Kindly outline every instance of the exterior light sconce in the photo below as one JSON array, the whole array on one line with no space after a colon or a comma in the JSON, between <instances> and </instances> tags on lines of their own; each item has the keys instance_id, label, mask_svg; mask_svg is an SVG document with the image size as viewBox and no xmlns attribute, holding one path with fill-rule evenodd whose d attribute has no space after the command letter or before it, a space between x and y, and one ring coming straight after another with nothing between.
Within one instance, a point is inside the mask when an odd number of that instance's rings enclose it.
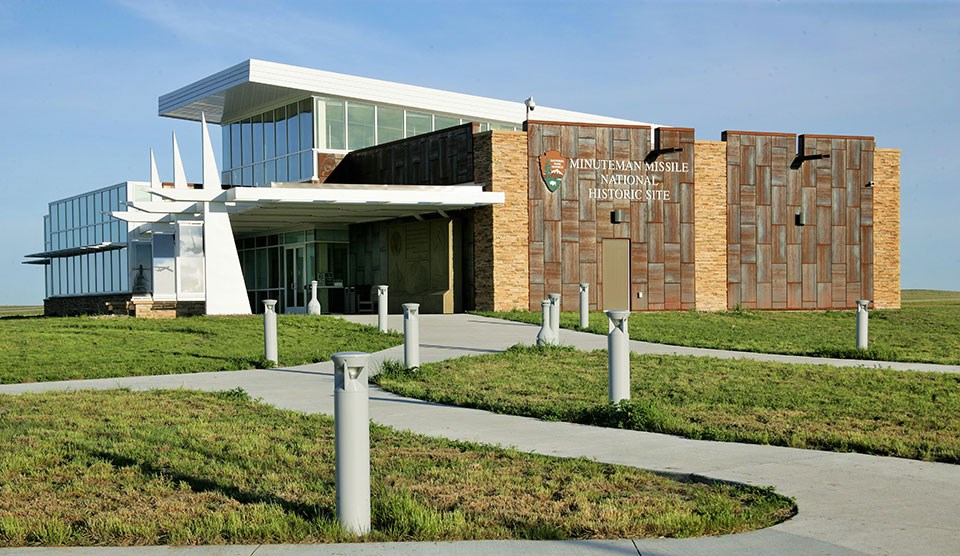
<instances>
[{"instance_id":1,"label":"exterior light sconce","mask_svg":"<svg viewBox=\"0 0 960 556\"><path fill-rule=\"evenodd\" d=\"M667 148L655 149L651 151L645 158L646 163L652 162L661 156L661 155L673 153L678 153L683 151L683 147L674 147L672 148Z\"/></svg>"},{"instance_id":2,"label":"exterior light sconce","mask_svg":"<svg viewBox=\"0 0 960 556\"><path fill-rule=\"evenodd\" d=\"M872 188L875 186L875 182L873 181L868 181L865 185L866 188Z\"/></svg>"},{"instance_id":3,"label":"exterior light sconce","mask_svg":"<svg viewBox=\"0 0 960 556\"><path fill-rule=\"evenodd\" d=\"M624 211L621 209L616 209L611 212L611 224L621 224L624 220Z\"/></svg>"},{"instance_id":4,"label":"exterior light sconce","mask_svg":"<svg viewBox=\"0 0 960 556\"><path fill-rule=\"evenodd\" d=\"M798 226L805 226L807 222L805 213L801 210L796 213L795 218L795 224Z\"/></svg>"},{"instance_id":5,"label":"exterior light sconce","mask_svg":"<svg viewBox=\"0 0 960 556\"><path fill-rule=\"evenodd\" d=\"M800 168L803 162L810 160L830 159L830 154L824 154L802 155L798 154L793 161L790 166L790 168L795 170Z\"/></svg>"},{"instance_id":6,"label":"exterior light sconce","mask_svg":"<svg viewBox=\"0 0 960 556\"><path fill-rule=\"evenodd\" d=\"M529 114L535 109L536 105L534 98L532 96L525 99L524 103L526 107L526 118L524 119L529 119Z\"/></svg>"}]
</instances>

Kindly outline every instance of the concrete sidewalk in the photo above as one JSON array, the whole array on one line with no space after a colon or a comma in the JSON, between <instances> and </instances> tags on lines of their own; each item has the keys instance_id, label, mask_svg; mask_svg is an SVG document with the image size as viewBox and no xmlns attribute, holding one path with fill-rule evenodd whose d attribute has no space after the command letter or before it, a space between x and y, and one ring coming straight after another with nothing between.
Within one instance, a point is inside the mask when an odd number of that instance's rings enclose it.
<instances>
[{"instance_id":1,"label":"concrete sidewalk","mask_svg":"<svg viewBox=\"0 0 960 556\"><path fill-rule=\"evenodd\" d=\"M250 555L391 554L582 554L703 555L736 554L917 554L956 555L960 529L960 466L860 455L741 444L697 441L657 434L542 421L446 406L404 398L374 388L371 393L371 418L379 423L428 435L511 446L521 450L567 457L583 456L600 461L634 466L680 475L694 475L771 487L797 499L799 515L776 527L744 534L693 539L540 542L504 541L275 546L37 549L0 549L0 555L25 554ZM330 362L293 368L0 386L0 394L70 389L128 388L132 389L177 388L220 390L239 387L279 408L333 414L332 366ZM519 342L532 344L538 327L469 315L421 316L422 361L436 361L462 355L496 352ZM605 348L605 337L563 330L563 342L587 349ZM402 346L374 354L374 360L402 359ZM400 317L391 317L391 323L400 326Z\"/></svg>"}]
</instances>

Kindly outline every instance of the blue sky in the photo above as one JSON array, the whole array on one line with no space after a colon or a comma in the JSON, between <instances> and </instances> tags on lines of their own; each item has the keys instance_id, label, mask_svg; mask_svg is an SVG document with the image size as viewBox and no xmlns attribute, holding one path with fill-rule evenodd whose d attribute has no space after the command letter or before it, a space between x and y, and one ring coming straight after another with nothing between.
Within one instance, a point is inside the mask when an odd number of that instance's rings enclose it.
<instances>
[{"instance_id":1,"label":"blue sky","mask_svg":"<svg viewBox=\"0 0 960 556\"><path fill-rule=\"evenodd\" d=\"M189 179L200 182L199 125L157 117L157 97L245 59L256 58L515 101L533 95L539 104L656 123L696 128L697 138L717 140L725 129L876 136L878 147L902 148L902 283L905 288L960 289L960 235L956 227L960 203L960 3L828 2L608 2L487 0L481 3L450 0L315 2L148 2L135 0L64 2L0 0L0 103L5 107L0 179L4 202L0 208L0 304L40 304L44 295L41 267L20 264L24 254L42 250L42 218L50 201L119 182L149 179L148 148L156 151L162 179L171 180L170 132L177 132Z\"/></svg>"}]
</instances>

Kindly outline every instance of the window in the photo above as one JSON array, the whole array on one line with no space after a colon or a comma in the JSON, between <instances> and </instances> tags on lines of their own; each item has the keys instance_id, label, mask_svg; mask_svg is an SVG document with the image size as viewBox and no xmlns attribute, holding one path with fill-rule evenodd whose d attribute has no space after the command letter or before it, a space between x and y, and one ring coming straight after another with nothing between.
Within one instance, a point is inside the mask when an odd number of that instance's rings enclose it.
<instances>
[{"instance_id":1,"label":"window","mask_svg":"<svg viewBox=\"0 0 960 556\"><path fill-rule=\"evenodd\" d=\"M348 142L347 149L352 150L359 149L371 146L375 144L375 110L373 105L357 103L348 103Z\"/></svg>"},{"instance_id":2,"label":"window","mask_svg":"<svg viewBox=\"0 0 960 556\"><path fill-rule=\"evenodd\" d=\"M435 129L438 130L456 126L460 124L460 118L447 116L435 115Z\"/></svg>"},{"instance_id":3,"label":"window","mask_svg":"<svg viewBox=\"0 0 960 556\"><path fill-rule=\"evenodd\" d=\"M409 137L433 131L432 115L431 114L407 111L406 116L406 137Z\"/></svg>"},{"instance_id":4,"label":"window","mask_svg":"<svg viewBox=\"0 0 960 556\"><path fill-rule=\"evenodd\" d=\"M238 168L241 164L241 128L240 123L234 123L229 125L231 138L230 144L231 148L231 163L230 168Z\"/></svg>"},{"instance_id":5,"label":"window","mask_svg":"<svg viewBox=\"0 0 960 556\"><path fill-rule=\"evenodd\" d=\"M287 154L287 140L286 117L286 109L282 107L275 110L274 113L276 140L276 156L283 156Z\"/></svg>"},{"instance_id":6,"label":"window","mask_svg":"<svg viewBox=\"0 0 960 556\"><path fill-rule=\"evenodd\" d=\"M325 100L326 124L326 148L331 149L346 149L346 144L345 138L346 128L344 101Z\"/></svg>"},{"instance_id":7,"label":"window","mask_svg":"<svg viewBox=\"0 0 960 556\"><path fill-rule=\"evenodd\" d=\"M377 108L377 143L380 144L401 139L404 137L404 117L403 110L399 108L381 106Z\"/></svg>"},{"instance_id":8,"label":"window","mask_svg":"<svg viewBox=\"0 0 960 556\"><path fill-rule=\"evenodd\" d=\"M230 126L228 125L221 126L222 138L222 150L223 168L232 168L231 159L231 141Z\"/></svg>"},{"instance_id":9,"label":"window","mask_svg":"<svg viewBox=\"0 0 960 556\"><path fill-rule=\"evenodd\" d=\"M313 132L313 98L303 100L299 102L299 116L300 138L300 150L312 149L314 147Z\"/></svg>"},{"instance_id":10,"label":"window","mask_svg":"<svg viewBox=\"0 0 960 556\"><path fill-rule=\"evenodd\" d=\"M241 123L241 164L244 165L252 163L252 156L253 152L252 147L252 127L251 120L247 119Z\"/></svg>"},{"instance_id":11,"label":"window","mask_svg":"<svg viewBox=\"0 0 960 556\"><path fill-rule=\"evenodd\" d=\"M287 153L297 153L300 149L299 123L298 112L298 108L297 104L287 105Z\"/></svg>"},{"instance_id":12,"label":"window","mask_svg":"<svg viewBox=\"0 0 960 556\"><path fill-rule=\"evenodd\" d=\"M264 159L267 160L274 158L276 154L275 123L274 111L268 111L263 117L264 155Z\"/></svg>"},{"instance_id":13,"label":"window","mask_svg":"<svg viewBox=\"0 0 960 556\"><path fill-rule=\"evenodd\" d=\"M264 160L264 139L262 117L260 116L254 116L252 119L252 137L253 161L258 162Z\"/></svg>"}]
</instances>

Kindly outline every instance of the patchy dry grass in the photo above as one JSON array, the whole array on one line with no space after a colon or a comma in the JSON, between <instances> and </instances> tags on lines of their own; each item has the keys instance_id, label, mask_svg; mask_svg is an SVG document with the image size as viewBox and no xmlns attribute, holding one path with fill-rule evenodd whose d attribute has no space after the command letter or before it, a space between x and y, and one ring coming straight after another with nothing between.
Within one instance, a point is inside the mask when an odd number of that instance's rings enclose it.
<instances>
[{"instance_id":1,"label":"patchy dry grass","mask_svg":"<svg viewBox=\"0 0 960 556\"><path fill-rule=\"evenodd\" d=\"M241 389L218 393L175 391L139 393L119 391L0 396L0 546L123 545L335 542L352 540L335 523L333 419L282 411L251 401ZM395 540L620 538L713 535L766 527L793 515L794 503L765 489L682 483L636 469L587 461L553 458L465 443L431 439L372 425L371 452L373 531L363 541Z\"/></svg>"},{"instance_id":2,"label":"patchy dry grass","mask_svg":"<svg viewBox=\"0 0 960 556\"><path fill-rule=\"evenodd\" d=\"M699 439L781 445L802 448L866 453L960 464L960 375L790 364L698 357L631 355L631 401L615 407L607 403L607 352L579 352L567 347L533 348L516 346L503 354L464 358L426 365L418 372L405 372L386 366L386 372L375 378L382 387L403 395L433 401L533 417L674 434Z\"/></svg>"}]
</instances>

